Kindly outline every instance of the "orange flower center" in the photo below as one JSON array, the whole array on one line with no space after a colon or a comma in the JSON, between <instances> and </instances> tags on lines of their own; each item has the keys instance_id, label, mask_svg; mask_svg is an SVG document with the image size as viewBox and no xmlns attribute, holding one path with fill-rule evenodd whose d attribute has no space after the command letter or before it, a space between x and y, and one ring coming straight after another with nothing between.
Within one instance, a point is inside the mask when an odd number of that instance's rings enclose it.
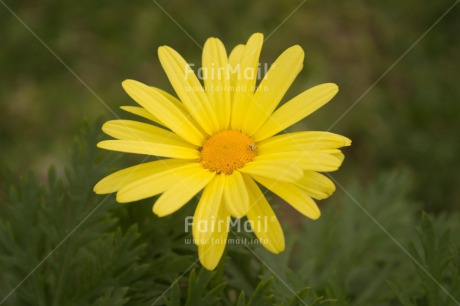
<instances>
[{"instance_id":1,"label":"orange flower center","mask_svg":"<svg viewBox=\"0 0 460 306\"><path fill-rule=\"evenodd\" d=\"M253 140L246 135L238 131L230 130L226 130L217 133L208 138L204 143L201 150L201 162L203 166L211 171L214 171L218 173L230 174L235 170L243 167L248 162L252 160L257 154L257 149Z\"/></svg>"}]
</instances>

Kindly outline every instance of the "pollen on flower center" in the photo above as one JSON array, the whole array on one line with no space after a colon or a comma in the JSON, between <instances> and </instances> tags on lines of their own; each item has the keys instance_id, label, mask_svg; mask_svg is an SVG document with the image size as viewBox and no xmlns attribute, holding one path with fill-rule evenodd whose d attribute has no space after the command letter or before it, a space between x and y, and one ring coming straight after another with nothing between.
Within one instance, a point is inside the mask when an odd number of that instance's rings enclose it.
<instances>
[{"instance_id":1,"label":"pollen on flower center","mask_svg":"<svg viewBox=\"0 0 460 306\"><path fill-rule=\"evenodd\" d=\"M219 173L231 174L235 170L243 167L245 163L251 161L257 154L257 150L254 141L246 135L238 131L230 130L226 130L217 133L208 138L204 143L201 150L201 162L203 166L211 171Z\"/></svg>"}]
</instances>

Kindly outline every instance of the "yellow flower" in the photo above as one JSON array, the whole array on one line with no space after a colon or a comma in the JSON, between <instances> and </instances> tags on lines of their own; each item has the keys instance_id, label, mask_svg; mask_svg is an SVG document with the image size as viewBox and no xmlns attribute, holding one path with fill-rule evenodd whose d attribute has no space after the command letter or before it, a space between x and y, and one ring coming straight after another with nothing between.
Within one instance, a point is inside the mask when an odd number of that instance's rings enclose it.
<instances>
[{"instance_id":1,"label":"yellow flower","mask_svg":"<svg viewBox=\"0 0 460 306\"><path fill-rule=\"evenodd\" d=\"M156 125L128 120L112 120L102 125L103 132L117 139L101 141L97 146L103 149L162 157L163 159L145 163L115 172L101 180L93 189L98 194L117 192L116 199L122 203L135 201L161 194L153 207L153 212L161 217L175 212L203 190L194 215L193 235L202 265L209 270L214 269L222 256L227 239L231 217L240 218L246 216L260 242L271 252L278 253L285 249L284 235L278 220L258 185L262 185L283 199L302 214L312 219L319 218L320 212L313 199L325 199L335 191L334 183L320 172L336 171L345 157L338 148L352 144L348 138L328 132L309 131L290 133L279 133L312 113L332 99L339 87L330 83L318 85L302 93L278 108L279 103L303 66L304 52L298 44L282 53L256 87L260 68L259 59L264 35L257 33L250 37L246 45L237 45L228 57L221 40L209 37L203 49L202 66L198 74L204 81L204 88L190 66L175 50L166 46L160 47L158 51L160 61L179 99L161 90L133 80L127 80L122 83L124 90L142 107L126 106L121 109L152 121Z\"/></svg>"}]
</instances>

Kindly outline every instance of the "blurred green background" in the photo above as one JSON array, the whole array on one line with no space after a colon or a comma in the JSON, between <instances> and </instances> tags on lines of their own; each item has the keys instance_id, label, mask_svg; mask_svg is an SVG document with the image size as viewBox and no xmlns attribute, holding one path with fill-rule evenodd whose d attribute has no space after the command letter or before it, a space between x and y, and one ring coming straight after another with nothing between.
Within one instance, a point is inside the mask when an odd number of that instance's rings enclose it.
<instances>
[{"instance_id":1,"label":"blurred green background","mask_svg":"<svg viewBox=\"0 0 460 306\"><path fill-rule=\"evenodd\" d=\"M187 269L196 265L196 248L184 245L183 219L195 206L189 205L172 216L159 219L151 214L152 198L130 206L117 205L113 198L95 196L91 189L95 182L108 173L139 161L139 156L118 154L96 149L94 142L105 135L91 128L117 116L132 118L118 109L122 105L136 105L121 89L123 79L131 78L173 92L155 54L160 45L170 45L198 68L201 61L201 46L209 36L219 37L229 50L236 44L245 42L253 32L263 32L266 38L260 62L271 63L286 48L298 43L306 51L305 67L283 101L312 86L326 82L338 83L341 91L330 103L291 129L330 130L353 139L353 146L344 149L346 160L341 169L332 175L349 194L338 188L337 194L319 204L324 215L315 223L279 206L276 210L286 234L287 250L276 256L256 247L257 256L248 248L230 245L217 272L212 274L200 269L200 275L214 275L217 286L228 283L223 295L205 286L201 295L235 302L238 291L254 297L263 279L276 276L268 294L285 301L292 296L284 281L297 291L308 286L337 305L453 305L457 300L442 293L438 283L427 277L432 275L458 300L460 296L458 221L460 206L460 88L460 38L460 0L418 1L375 0L323 1L316 0L254 1L178 1L172 0L114 1L0 0L0 170L9 169L13 173L0 179L0 271L0 299L7 299L7 305L49 304L51 298L54 305L125 305L129 298L131 305L144 305L139 301L155 301L166 293L171 299L182 290L182 301L199 295L184 292L200 282ZM87 141L74 141L84 125L89 127ZM49 180L46 173L52 164L65 182L63 187L52 171ZM419 223L421 209L431 212L435 222L425 215ZM40 182L26 175L30 171L35 172ZM454 233L451 244L447 228Z\"/></svg>"},{"instance_id":2,"label":"blurred green background","mask_svg":"<svg viewBox=\"0 0 460 306\"><path fill-rule=\"evenodd\" d=\"M262 54L261 62L273 62L278 54L291 45L300 44L306 51L305 67L287 96L291 97L311 86L325 82L336 82L341 89L337 97L320 111L295 127L324 130L333 126L332 131L348 136L353 140L353 146L345 151L347 158L342 169L335 176L343 186L353 177L366 185L383 171L401 169L410 173L414 182L413 197L429 211L454 210L460 208L460 119L460 92L458 85L460 75L459 4L455 7L399 62L367 93L370 88L454 2L450 0L428 1L381 1L373 0L327 1L311 0L304 3L298 0L272 1L147 1L107 1L5 0L5 4L86 83L107 106L120 116L124 115L117 108L122 105L134 105L119 85L123 79L132 78L173 92L155 54L159 45L170 45L199 67L201 51L189 35L201 46L210 35L220 38L229 49L245 41L253 32L263 32L267 38ZM69 150L75 136L85 120L93 122L100 116L110 119L115 116L27 30L4 6L0 4L0 129L1 163L19 176L31 169L44 177L50 165L56 165L61 172L68 162ZM336 124L336 120L359 99L359 103Z\"/></svg>"}]
</instances>

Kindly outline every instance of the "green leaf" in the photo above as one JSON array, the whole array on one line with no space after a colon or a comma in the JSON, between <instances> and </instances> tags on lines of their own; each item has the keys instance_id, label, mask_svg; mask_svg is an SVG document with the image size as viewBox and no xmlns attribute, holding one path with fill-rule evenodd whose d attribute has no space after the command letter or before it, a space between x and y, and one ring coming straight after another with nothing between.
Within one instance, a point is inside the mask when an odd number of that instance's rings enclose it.
<instances>
[{"instance_id":1,"label":"green leaf","mask_svg":"<svg viewBox=\"0 0 460 306\"><path fill-rule=\"evenodd\" d=\"M269 278L260 282L257 286L254 292L250 298L247 305L250 306L265 305L269 305L272 303L273 297L272 292L271 294L270 286L273 280L273 278Z\"/></svg>"},{"instance_id":2,"label":"green leaf","mask_svg":"<svg viewBox=\"0 0 460 306\"><path fill-rule=\"evenodd\" d=\"M241 291L238 297L237 306L246 306L246 300L244 291Z\"/></svg>"}]
</instances>

